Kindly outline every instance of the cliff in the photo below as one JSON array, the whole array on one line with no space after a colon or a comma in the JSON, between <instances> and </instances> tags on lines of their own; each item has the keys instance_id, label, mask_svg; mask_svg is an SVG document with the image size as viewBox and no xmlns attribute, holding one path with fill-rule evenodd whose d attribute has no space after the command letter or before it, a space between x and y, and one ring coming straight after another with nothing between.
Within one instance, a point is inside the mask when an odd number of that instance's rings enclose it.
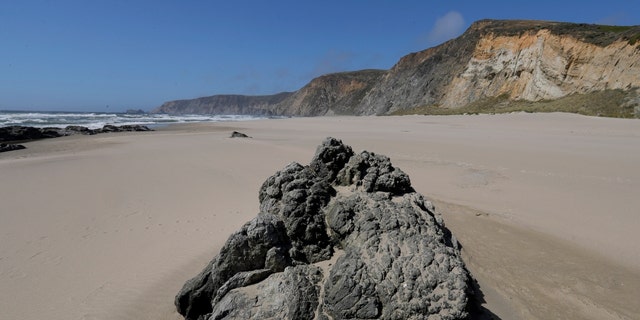
<instances>
[{"instance_id":1,"label":"cliff","mask_svg":"<svg viewBox=\"0 0 640 320\"><path fill-rule=\"evenodd\" d=\"M287 98L277 105L275 112L282 115L308 116L329 115L346 115L361 114L356 110L360 104L363 98L372 88L387 72L383 70L361 70L363 71L337 73L325 75L314 79L308 84Z\"/></svg>"},{"instance_id":2,"label":"cliff","mask_svg":"<svg viewBox=\"0 0 640 320\"><path fill-rule=\"evenodd\" d=\"M521 102L545 102L547 107L560 105L546 102L568 98L565 104L572 104L576 99L584 103L579 112L599 114L599 104L608 104L606 115L629 117L640 114L640 26L625 27L538 21L520 21L483 20L473 23L467 31L459 37L432 48L404 56L389 71L369 70L332 74L317 78L301 89L285 96L277 95L281 100L256 106L241 104L239 99L231 103L217 96L167 103L153 112L166 112L168 103L171 111L182 113L226 113L310 116L333 114L359 115L428 112L464 112L464 108L473 105L499 103L501 107L510 106L517 109ZM602 101L594 98L616 96L616 101ZM568 107L557 107L559 111L574 111ZM249 102L258 97L245 97ZM528 110L537 111L535 105Z\"/></svg>"},{"instance_id":3,"label":"cliff","mask_svg":"<svg viewBox=\"0 0 640 320\"><path fill-rule=\"evenodd\" d=\"M445 108L459 108L479 100L505 95L511 101L536 101L557 99L574 94L584 94L613 89L630 90L640 86L640 48L634 39L640 32L640 27L611 27L591 25L533 21L501 21L483 20L475 23L461 36L437 47L403 57L390 71L388 75L367 94L362 103L368 114L383 114L403 109L429 105Z\"/></svg>"},{"instance_id":4,"label":"cliff","mask_svg":"<svg viewBox=\"0 0 640 320\"><path fill-rule=\"evenodd\" d=\"M182 114L223 114L246 115L274 115L272 108L293 94L289 92L284 92L272 95L257 96L235 95L217 95L193 99L189 99L170 101L151 111L153 113Z\"/></svg>"},{"instance_id":5,"label":"cliff","mask_svg":"<svg viewBox=\"0 0 640 320\"><path fill-rule=\"evenodd\" d=\"M246 115L313 116L332 114L354 114L353 110L360 104L362 98L380 79L387 72L383 70L364 70L352 72L344 72L324 75L314 79L304 87L293 93L285 92L274 95L258 96L230 95L217 95L193 99L179 100L167 102L151 112L156 113L181 114L237 114Z\"/></svg>"}]
</instances>

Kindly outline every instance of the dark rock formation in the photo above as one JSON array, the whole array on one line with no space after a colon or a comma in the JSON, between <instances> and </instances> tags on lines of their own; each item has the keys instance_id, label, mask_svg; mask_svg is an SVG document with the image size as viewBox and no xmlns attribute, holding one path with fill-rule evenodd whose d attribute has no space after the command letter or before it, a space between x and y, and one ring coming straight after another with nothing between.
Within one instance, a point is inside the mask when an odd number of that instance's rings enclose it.
<instances>
[{"instance_id":1,"label":"dark rock formation","mask_svg":"<svg viewBox=\"0 0 640 320\"><path fill-rule=\"evenodd\" d=\"M21 126L10 126L6 127L0 127L0 141L24 141L31 140L40 139L44 138L42 131L38 128Z\"/></svg>"},{"instance_id":2,"label":"dark rock formation","mask_svg":"<svg viewBox=\"0 0 640 320\"><path fill-rule=\"evenodd\" d=\"M106 125L100 129L96 129L92 131L92 134L102 133L115 132L138 132L153 131L153 130L146 126L142 125L124 125L118 126L110 125Z\"/></svg>"},{"instance_id":3,"label":"dark rock formation","mask_svg":"<svg viewBox=\"0 0 640 320\"><path fill-rule=\"evenodd\" d=\"M12 144L0 143L0 152L4 152L18 150L25 149L26 147L22 145L14 144Z\"/></svg>"},{"instance_id":4,"label":"dark rock formation","mask_svg":"<svg viewBox=\"0 0 640 320\"><path fill-rule=\"evenodd\" d=\"M41 128L39 129L42 135L42 138L54 138L64 136L70 134L64 128L50 127L44 127L46 128Z\"/></svg>"},{"instance_id":5,"label":"dark rock formation","mask_svg":"<svg viewBox=\"0 0 640 320\"><path fill-rule=\"evenodd\" d=\"M144 110L140 109L127 109L125 113L127 114L134 115L139 115L146 114L146 112Z\"/></svg>"},{"instance_id":6,"label":"dark rock formation","mask_svg":"<svg viewBox=\"0 0 640 320\"><path fill-rule=\"evenodd\" d=\"M82 126L74 126L76 125L63 128L49 127L43 128L39 128L24 126L16 126L0 127L0 141L10 142L13 141L28 141L40 139L51 138L80 134L85 135L89 135L112 132L139 131L151 131L153 130L143 125L121 125L123 126L106 125L102 128L98 129L92 129Z\"/></svg>"},{"instance_id":7,"label":"dark rock formation","mask_svg":"<svg viewBox=\"0 0 640 320\"><path fill-rule=\"evenodd\" d=\"M424 197L413 190L408 176L392 164L388 157L364 151L357 155L339 140L328 138L318 148L309 166L292 163L266 180L259 191L260 213L229 238L219 253L199 275L186 283L175 299L177 310L189 320L204 319L469 319L471 288L469 284L470 277L461 258L457 242L445 227L441 217Z\"/></svg>"},{"instance_id":8,"label":"dark rock formation","mask_svg":"<svg viewBox=\"0 0 640 320\"><path fill-rule=\"evenodd\" d=\"M251 137L243 133L237 131L233 131L230 137L231 138L251 138Z\"/></svg>"},{"instance_id":9,"label":"dark rock formation","mask_svg":"<svg viewBox=\"0 0 640 320\"><path fill-rule=\"evenodd\" d=\"M88 128L83 126L73 125L71 125L64 128L65 135L81 134L86 135L92 135L97 133L97 131Z\"/></svg>"}]
</instances>

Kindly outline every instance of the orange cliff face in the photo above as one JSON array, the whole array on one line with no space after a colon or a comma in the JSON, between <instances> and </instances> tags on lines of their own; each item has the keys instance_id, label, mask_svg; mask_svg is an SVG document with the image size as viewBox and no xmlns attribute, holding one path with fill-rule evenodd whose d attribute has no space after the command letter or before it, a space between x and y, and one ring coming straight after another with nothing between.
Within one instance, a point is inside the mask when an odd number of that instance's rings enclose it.
<instances>
[{"instance_id":1,"label":"orange cliff face","mask_svg":"<svg viewBox=\"0 0 640 320\"><path fill-rule=\"evenodd\" d=\"M521 100L536 101L546 99L555 99L576 93L587 93L609 89L619 89L628 90L640 86L640 48L626 41L618 40L604 47L582 41L567 35L556 35L544 29L534 33L527 33L517 36L498 36L490 34L481 38L478 42L471 58L465 67L464 71L453 80L448 87L447 93L441 104L445 107L459 107L484 97L494 97L506 94L511 100Z\"/></svg>"}]
</instances>

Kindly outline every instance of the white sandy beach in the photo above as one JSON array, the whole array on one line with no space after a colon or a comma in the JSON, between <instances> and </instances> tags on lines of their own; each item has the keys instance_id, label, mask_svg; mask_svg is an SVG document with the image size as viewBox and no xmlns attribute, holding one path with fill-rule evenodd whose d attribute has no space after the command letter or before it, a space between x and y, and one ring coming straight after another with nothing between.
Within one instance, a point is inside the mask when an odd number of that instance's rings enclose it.
<instances>
[{"instance_id":1,"label":"white sandy beach","mask_svg":"<svg viewBox=\"0 0 640 320\"><path fill-rule=\"evenodd\" d=\"M308 164L318 144L328 135L341 139L357 151L366 150L385 155L410 176L415 189L434 201L454 235L460 240L468 268L477 279L487 303L485 307L502 319L640 319L640 266L640 120L598 118L567 114L515 114L502 115L305 118L177 125L154 132L77 136L25 143L28 149L0 154L0 319L182 319L174 310L173 298L184 282L201 270L231 233L258 213L258 190L265 179L292 161ZM252 139L230 139L233 129L249 134Z\"/></svg>"}]
</instances>

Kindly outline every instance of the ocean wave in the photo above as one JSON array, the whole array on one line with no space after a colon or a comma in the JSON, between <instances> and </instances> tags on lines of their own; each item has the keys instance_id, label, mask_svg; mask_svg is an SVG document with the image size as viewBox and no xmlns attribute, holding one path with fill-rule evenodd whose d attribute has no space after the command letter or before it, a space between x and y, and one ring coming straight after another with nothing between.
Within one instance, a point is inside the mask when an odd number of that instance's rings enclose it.
<instances>
[{"instance_id":1,"label":"ocean wave","mask_svg":"<svg viewBox=\"0 0 640 320\"><path fill-rule=\"evenodd\" d=\"M174 123L205 122L238 121L246 121L260 119L264 119L264 117L249 116L243 115L183 115L153 114L100 113L94 112L83 113L75 112L32 112L0 111L0 127L16 125L22 126L43 127L65 127L71 125L78 125L87 127L91 129L101 128L105 125L166 125Z\"/></svg>"}]
</instances>

